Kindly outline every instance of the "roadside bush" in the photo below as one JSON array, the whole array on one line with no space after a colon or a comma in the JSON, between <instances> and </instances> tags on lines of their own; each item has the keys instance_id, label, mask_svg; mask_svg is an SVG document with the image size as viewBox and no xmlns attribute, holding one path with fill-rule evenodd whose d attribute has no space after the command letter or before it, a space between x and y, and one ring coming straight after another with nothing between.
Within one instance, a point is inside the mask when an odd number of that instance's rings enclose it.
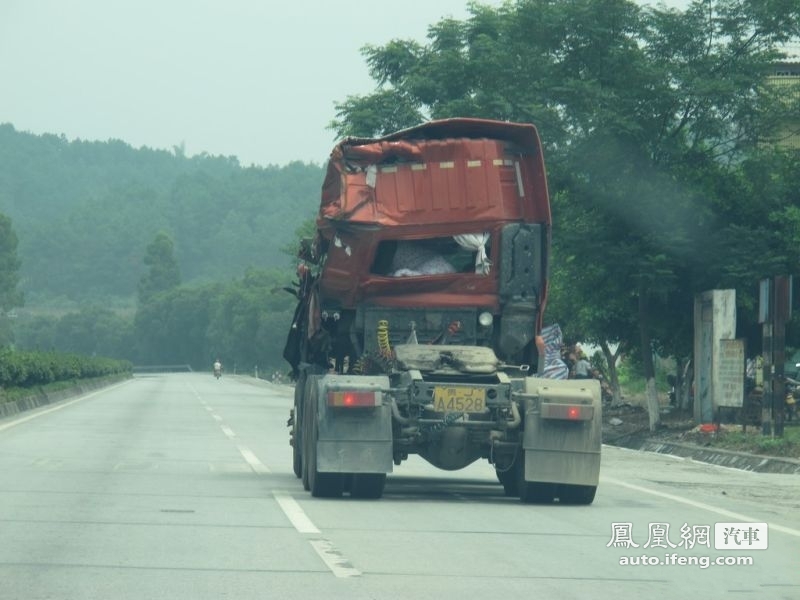
<instances>
[{"instance_id":1,"label":"roadside bush","mask_svg":"<svg viewBox=\"0 0 800 600\"><path fill-rule=\"evenodd\" d=\"M67 353L45 352L26 352L0 349L0 388L27 388L56 382L76 380L130 372L133 368L129 361L111 359L102 357L90 357Z\"/></svg>"}]
</instances>

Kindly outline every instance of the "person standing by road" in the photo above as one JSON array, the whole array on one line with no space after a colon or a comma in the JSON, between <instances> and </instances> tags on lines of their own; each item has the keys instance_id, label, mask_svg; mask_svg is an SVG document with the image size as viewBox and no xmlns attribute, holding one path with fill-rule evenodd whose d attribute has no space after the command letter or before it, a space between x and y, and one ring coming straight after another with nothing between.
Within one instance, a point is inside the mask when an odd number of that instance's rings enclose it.
<instances>
[{"instance_id":1,"label":"person standing by road","mask_svg":"<svg viewBox=\"0 0 800 600\"><path fill-rule=\"evenodd\" d=\"M581 352L578 357L578 359L575 364L575 379L587 379L591 378L591 364L587 359L585 354Z\"/></svg>"}]
</instances>

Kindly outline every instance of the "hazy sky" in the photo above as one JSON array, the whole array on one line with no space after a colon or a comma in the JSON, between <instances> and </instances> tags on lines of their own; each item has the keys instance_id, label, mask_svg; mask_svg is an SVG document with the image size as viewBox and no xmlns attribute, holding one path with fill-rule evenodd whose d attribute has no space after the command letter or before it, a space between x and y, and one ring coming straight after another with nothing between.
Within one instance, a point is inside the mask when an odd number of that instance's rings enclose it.
<instances>
[{"instance_id":1,"label":"hazy sky","mask_svg":"<svg viewBox=\"0 0 800 600\"><path fill-rule=\"evenodd\" d=\"M324 162L335 140L327 126L334 117L334 104L350 95L368 93L374 88L359 50L366 43L381 45L393 38L413 38L424 42L428 26L447 16L467 18L466 0L199 0L0 0L0 123L12 123L17 130L65 135L70 139L99 140L120 139L136 147L167 148L183 145L188 155L204 152L214 155L237 156L243 165L285 164L293 160ZM670 0L666 4L682 6L686 0ZM481 3L499 6L502 0L486 0Z\"/></svg>"}]
</instances>

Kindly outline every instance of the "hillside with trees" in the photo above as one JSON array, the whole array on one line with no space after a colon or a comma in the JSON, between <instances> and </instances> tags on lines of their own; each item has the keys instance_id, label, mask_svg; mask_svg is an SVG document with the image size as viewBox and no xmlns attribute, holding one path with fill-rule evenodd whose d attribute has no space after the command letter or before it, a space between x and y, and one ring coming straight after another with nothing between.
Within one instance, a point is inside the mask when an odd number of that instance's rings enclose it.
<instances>
[{"instance_id":1,"label":"hillside with trees","mask_svg":"<svg viewBox=\"0 0 800 600\"><path fill-rule=\"evenodd\" d=\"M83 301L127 303L134 298L145 267L142 261L144 250L159 231L167 232L174 244L175 255L184 283L223 281L242 276L248 268L288 268L290 258L280 249L294 242L296 229L316 213L323 174L322 166L297 162L282 166L242 168L234 157L184 156L179 148L172 152L131 147L118 139L105 142L69 141L62 136L28 134L0 124L0 211L12 220L19 243L18 257L21 262L19 290L26 295L26 305L75 306Z\"/></svg>"},{"instance_id":2,"label":"hillside with trees","mask_svg":"<svg viewBox=\"0 0 800 600\"><path fill-rule=\"evenodd\" d=\"M20 351L58 352L123 359L138 364L183 364L202 370L218 356L232 369L281 369L283 340L291 319L294 298L282 289L291 284L295 259L286 250L296 244L298 232L316 213L324 170L319 165L294 162L280 166L242 168L235 158L202 156L186 157L178 148L173 152L131 147L120 141L97 142L69 141L62 136L28 134L0 124L0 346L16 347Z\"/></svg>"}]
</instances>

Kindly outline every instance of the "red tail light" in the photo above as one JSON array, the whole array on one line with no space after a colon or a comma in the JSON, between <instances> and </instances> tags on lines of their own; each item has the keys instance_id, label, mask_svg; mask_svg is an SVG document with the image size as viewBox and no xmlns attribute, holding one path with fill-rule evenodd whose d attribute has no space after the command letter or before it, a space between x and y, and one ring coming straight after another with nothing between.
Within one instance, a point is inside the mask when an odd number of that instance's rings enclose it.
<instances>
[{"instance_id":1,"label":"red tail light","mask_svg":"<svg viewBox=\"0 0 800 600\"><path fill-rule=\"evenodd\" d=\"M379 399L377 395L374 391L329 391L327 397L327 406L352 408L361 407L373 407L379 405Z\"/></svg>"},{"instance_id":2,"label":"red tail light","mask_svg":"<svg viewBox=\"0 0 800 600\"><path fill-rule=\"evenodd\" d=\"M593 419L594 407L590 405L561 404L549 403L542 403L540 412L541 418L548 419L556 419L576 421L583 421Z\"/></svg>"}]
</instances>

